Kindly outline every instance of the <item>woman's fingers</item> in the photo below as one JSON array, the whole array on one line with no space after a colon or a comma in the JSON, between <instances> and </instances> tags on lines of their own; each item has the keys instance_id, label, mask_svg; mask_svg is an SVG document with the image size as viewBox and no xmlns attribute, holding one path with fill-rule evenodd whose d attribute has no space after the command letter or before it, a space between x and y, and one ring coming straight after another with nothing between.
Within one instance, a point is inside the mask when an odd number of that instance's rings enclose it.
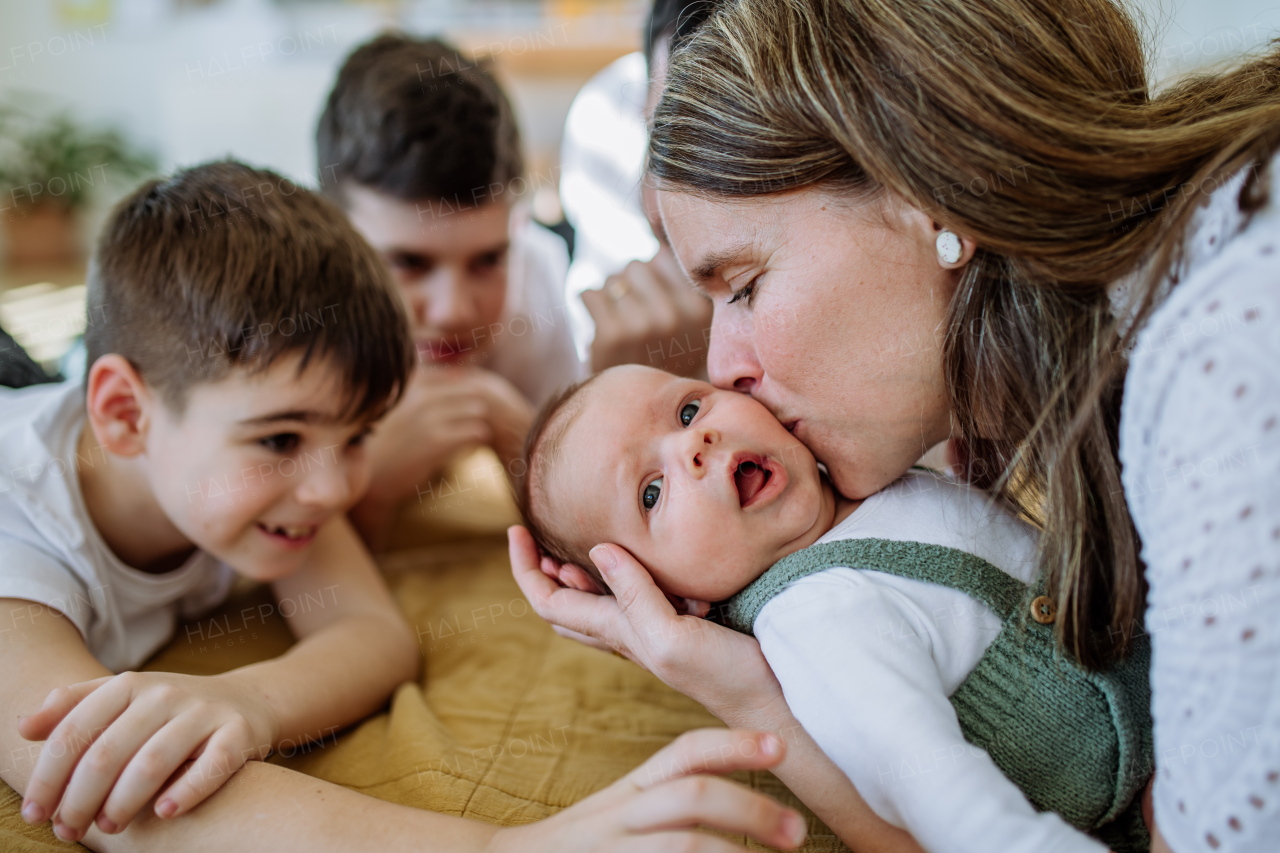
<instances>
[{"instance_id":1,"label":"woman's fingers","mask_svg":"<svg viewBox=\"0 0 1280 853\"><path fill-rule=\"evenodd\" d=\"M792 849L802 843L806 834L805 822L799 814L764 795L712 776L700 775L678 779L646 791L628 804L623 817L626 827L633 832L652 832L701 826L731 833L741 833L771 846Z\"/></svg>"},{"instance_id":2,"label":"woman's fingers","mask_svg":"<svg viewBox=\"0 0 1280 853\"><path fill-rule=\"evenodd\" d=\"M602 641L588 635L573 631L564 627L553 624L551 627L557 634L568 639L574 640L587 646L605 651L614 651L611 647Z\"/></svg>"},{"instance_id":3,"label":"woman's fingers","mask_svg":"<svg viewBox=\"0 0 1280 853\"><path fill-rule=\"evenodd\" d=\"M563 586L599 595L608 594L597 580L580 567L573 564L566 563L559 566L558 579Z\"/></svg>"},{"instance_id":4,"label":"woman's fingers","mask_svg":"<svg viewBox=\"0 0 1280 853\"><path fill-rule=\"evenodd\" d=\"M51 691L46 698L42 706L36 713L20 718L18 724L19 733L26 739L34 741L46 740L60 721L87 696L115 676L105 676L98 679L79 683Z\"/></svg>"},{"instance_id":5,"label":"woman's fingers","mask_svg":"<svg viewBox=\"0 0 1280 853\"><path fill-rule=\"evenodd\" d=\"M589 554L611 589L625 618L642 634L651 637L678 618L675 609L656 585L647 570L625 549L615 545L604 543L594 547Z\"/></svg>"},{"instance_id":6,"label":"woman's fingers","mask_svg":"<svg viewBox=\"0 0 1280 853\"><path fill-rule=\"evenodd\" d=\"M611 620L616 620L617 605L613 598L567 588L544 572L541 565L541 557L528 530L518 525L508 529L510 561L515 579L533 608L544 620L580 633L603 639L610 638Z\"/></svg>"},{"instance_id":7,"label":"woman's fingers","mask_svg":"<svg viewBox=\"0 0 1280 853\"><path fill-rule=\"evenodd\" d=\"M780 763L785 753L785 746L779 737L772 733L741 730L711 729L698 729L683 734L625 777L634 786L644 789L684 776L705 773L727 773L742 770L768 769Z\"/></svg>"}]
</instances>

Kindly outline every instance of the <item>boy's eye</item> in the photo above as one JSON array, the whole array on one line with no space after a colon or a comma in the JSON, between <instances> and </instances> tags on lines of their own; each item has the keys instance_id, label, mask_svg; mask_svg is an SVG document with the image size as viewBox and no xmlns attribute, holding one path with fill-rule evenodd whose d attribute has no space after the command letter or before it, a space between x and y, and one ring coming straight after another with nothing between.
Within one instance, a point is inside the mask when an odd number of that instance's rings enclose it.
<instances>
[{"instance_id":1,"label":"boy's eye","mask_svg":"<svg viewBox=\"0 0 1280 853\"><path fill-rule=\"evenodd\" d=\"M646 486L642 495L642 502L645 509L650 510L656 505L660 497L663 483L663 478L658 478L651 482Z\"/></svg>"},{"instance_id":2,"label":"boy's eye","mask_svg":"<svg viewBox=\"0 0 1280 853\"><path fill-rule=\"evenodd\" d=\"M281 453L289 453L294 451L300 442L300 437L294 433L280 433L259 440L259 444L268 449L274 452Z\"/></svg>"},{"instance_id":3,"label":"boy's eye","mask_svg":"<svg viewBox=\"0 0 1280 853\"><path fill-rule=\"evenodd\" d=\"M419 277L430 271L433 265L430 259L424 256L410 253L394 253L389 258L389 264L395 273L407 277Z\"/></svg>"},{"instance_id":4,"label":"boy's eye","mask_svg":"<svg viewBox=\"0 0 1280 853\"><path fill-rule=\"evenodd\" d=\"M683 405L679 413L679 419L683 426L689 426L700 409L701 401L692 401Z\"/></svg>"},{"instance_id":5,"label":"boy's eye","mask_svg":"<svg viewBox=\"0 0 1280 853\"><path fill-rule=\"evenodd\" d=\"M484 272L494 269L500 265L503 259L503 251L485 252L474 259L472 266L476 272Z\"/></svg>"}]
</instances>

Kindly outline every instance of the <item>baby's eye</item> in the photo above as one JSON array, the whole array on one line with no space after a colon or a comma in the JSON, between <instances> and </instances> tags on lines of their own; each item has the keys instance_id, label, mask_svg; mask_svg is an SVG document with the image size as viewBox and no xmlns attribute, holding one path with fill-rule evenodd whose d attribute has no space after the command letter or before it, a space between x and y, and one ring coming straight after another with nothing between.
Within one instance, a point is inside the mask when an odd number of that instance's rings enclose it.
<instances>
[{"instance_id":1,"label":"baby's eye","mask_svg":"<svg viewBox=\"0 0 1280 853\"><path fill-rule=\"evenodd\" d=\"M657 503L660 497L663 483L663 478L658 478L651 482L646 486L642 495L642 499L643 505L646 510L651 510Z\"/></svg>"},{"instance_id":2,"label":"baby's eye","mask_svg":"<svg viewBox=\"0 0 1280 853\"><path fill-rule=\"evenodd\" d=\"M682 407L679 414L679 418L683 426L688 427L700 409L701 401L691 401Z\"/></svg>"}]
</instances>

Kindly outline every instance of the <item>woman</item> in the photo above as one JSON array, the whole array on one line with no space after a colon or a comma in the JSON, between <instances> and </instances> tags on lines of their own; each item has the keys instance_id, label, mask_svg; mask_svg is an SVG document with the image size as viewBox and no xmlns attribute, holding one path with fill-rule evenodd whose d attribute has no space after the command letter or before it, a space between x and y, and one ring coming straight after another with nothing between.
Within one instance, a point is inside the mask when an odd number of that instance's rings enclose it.
<instances>
[{"instance_id":1,"label":"woman","mask_svg":"<svg viewBox=\"0 0 1280 853\"><path fill-rule=\"evenodd\" d=\"M903 0L740 0L727 4L675 55L649 148L666 226L683 267L715 303L709 371L715 384L751 392L811 446L846 496L863 498L900 476L926 449L949 438L962 476L1005 497L1042 528L1042 568L1057 604L1060 645L1086 666L1099 668L1123 657L1144 625L1151 635L1157 767L1153 813L1164 840L1173 851L1273 849L1280 832L1280 687L1271 604L1280 601L1280 470L1276 252L1280 244L1275 152L1280 135L1280 51L1219 76L1189 80L1156 97L1148 93L1139 33L1124 12L1106 0L977 0L924 4ZM512 534L516 574L544 617L633 658L696 699L737 688L735 700L708 706L729 724L779 725L796 758L808 748L749 640L675 614L622 549L604 544L592 553L619 599L591 599L543 577L526 537ZM820 787L787 775L789 759L776 772L826 820Z\"/></svg>"}]
</instances>

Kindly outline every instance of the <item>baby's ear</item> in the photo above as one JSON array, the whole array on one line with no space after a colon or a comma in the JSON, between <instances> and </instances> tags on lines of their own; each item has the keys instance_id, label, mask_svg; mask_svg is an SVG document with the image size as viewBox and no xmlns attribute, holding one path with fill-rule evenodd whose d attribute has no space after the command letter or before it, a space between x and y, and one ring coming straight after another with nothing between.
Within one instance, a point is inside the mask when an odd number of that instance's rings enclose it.
<instances>
[{"instance_id":1,"label":"baby's ear","mask_svg":"<svg viewBox=\"0 0 1280 853\"><path fill-rule=\"evenodd\" d=\"M579 590L603 595L608 594L608 590L598 581L579 566L567 563L560 566L559 580L562 585Z\"/></svg>"}]
</instances>

